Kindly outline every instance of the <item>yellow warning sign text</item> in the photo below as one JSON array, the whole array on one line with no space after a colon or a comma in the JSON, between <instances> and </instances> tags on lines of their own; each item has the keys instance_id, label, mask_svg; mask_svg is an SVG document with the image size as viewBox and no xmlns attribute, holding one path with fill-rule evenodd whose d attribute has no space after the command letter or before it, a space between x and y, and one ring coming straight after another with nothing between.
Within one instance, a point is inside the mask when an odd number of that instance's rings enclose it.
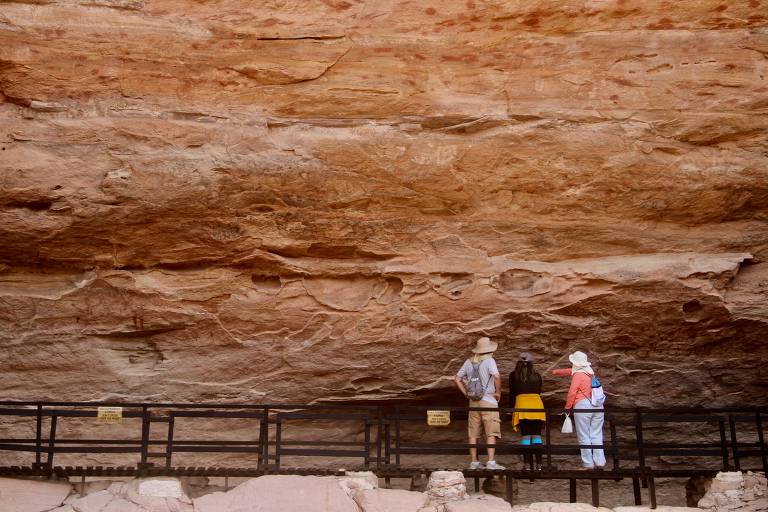
<instances>
[{"instance_id":1,"label":"yellow warning sign text","mask_svg":"<svg viewBox=\"0 0 768 512\"><path fill-rule=\"evenodd\" d=\"M446 426L450 424L450 410L427 410L427 424L430 426Z\"/></svg>"}]
</instances>

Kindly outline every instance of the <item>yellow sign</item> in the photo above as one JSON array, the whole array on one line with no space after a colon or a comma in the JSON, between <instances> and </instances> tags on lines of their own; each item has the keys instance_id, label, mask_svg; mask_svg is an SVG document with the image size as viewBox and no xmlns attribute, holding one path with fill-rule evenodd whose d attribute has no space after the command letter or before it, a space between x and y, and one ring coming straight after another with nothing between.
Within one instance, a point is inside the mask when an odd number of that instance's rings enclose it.
<instances>
[{"instance_id":1,"label":"yellow sign","mask_svg":"<svg viewBox=\"0 0 768 512\"><path fill-rule=\"evenodd\" d=\"M98 407L97 412L97 419L100 423L113 424L122 423L123 415L123 407Z\"/></svg>"},{"instance_id":2,"label":"yellow sign","mask_svg":"<svg viewBox=\"0 0 768 512\"><path fill-rule=\"evenodd\" d=\"M450 424L450 410L427 410L427 424L430 426L446 426Z\"/></svg>"}]
</instances>

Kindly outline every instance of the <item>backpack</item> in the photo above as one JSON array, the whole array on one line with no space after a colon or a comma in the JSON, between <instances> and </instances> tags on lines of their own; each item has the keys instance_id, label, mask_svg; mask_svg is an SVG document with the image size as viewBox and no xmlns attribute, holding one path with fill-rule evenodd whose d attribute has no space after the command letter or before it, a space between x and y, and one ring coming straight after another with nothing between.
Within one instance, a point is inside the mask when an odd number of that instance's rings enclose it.
<instances>
[{"instance_id":1,"label":"backpack","mask_svg":"<svg viewBox=\"0 0 768 512\"><path fill-rule=\"evenodd\" d=\"M480 401L485 394L486 389L489 382L483 385L479 371L482 361L480 362L472 362L472 372L468 378L468 382L466 387L467 391L467 397L473 401Z\"/></svg>"},{"instance_id":2,"label":"backpack","mask_svg":"<svg viewBox=\"0 0 768 512\"><path fill-rule=\"evenodd\" d=\"M606 397L604 390L601 383L598 378L594 375L592 375L591 384L591 402L592 406L598 407L602 407L604 405Z\"/></svg>"}]
</instances>

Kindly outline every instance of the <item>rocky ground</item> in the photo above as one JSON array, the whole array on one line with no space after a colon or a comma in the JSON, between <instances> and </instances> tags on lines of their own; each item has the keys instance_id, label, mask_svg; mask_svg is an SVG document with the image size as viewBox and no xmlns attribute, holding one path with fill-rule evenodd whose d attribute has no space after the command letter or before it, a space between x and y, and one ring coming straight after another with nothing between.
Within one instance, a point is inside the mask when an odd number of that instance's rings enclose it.
<instances>
[{"instance_id":1,"label":"rocky ground","mask_svg":"<svg viewBox=\"0 0 768 512\"><path fill-rule=\"evenodd\" d=\"M351 473L344 477L267 476L246 480L230 490L223 491L195 486L191 479L156 478L121 482L95 481L73 487L69 483L28 480L0 479L0 504L6 512L303 512L645 512L649 507L625 506L598 509L582 503L571 504L548 501L512 507L506 501L488 494L468 492L463 476L456 472L436 472L431 474L424 492L380 488L376 477L369 473ZM699 508L660 506L658 512L731 512L758 512L768 507L768 490L764 476L749 473L721 473L712 481L706 494L699 502Z\"/></svg>"}]
</instances>

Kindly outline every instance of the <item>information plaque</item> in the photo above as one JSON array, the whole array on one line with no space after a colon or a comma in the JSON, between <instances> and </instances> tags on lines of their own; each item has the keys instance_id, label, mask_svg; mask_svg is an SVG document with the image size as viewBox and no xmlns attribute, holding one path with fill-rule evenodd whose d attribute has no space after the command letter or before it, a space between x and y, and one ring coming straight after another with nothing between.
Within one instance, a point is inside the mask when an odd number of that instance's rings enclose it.
<instances>
[{"instance_id":1,"label":"information plaque","mask_svg":"<svg viewBox=\"0 0 768 512\"><path fill-rule=\"evenodd\" d=\"M450 410L427 410L427 424L430 426L446 426L450 424Z\"/></svg>"},{"instance_id":2,"label":"information plaque","mask_svg":"<svg viewBox=\"0 0 768 512\"><path fill-rule=\"evenodd\" d=\"M111 424L115 424L122 423L123 415L123 407L98 407L97 412L97 419L99 423Z\"/></svg>"}]
</instances>

